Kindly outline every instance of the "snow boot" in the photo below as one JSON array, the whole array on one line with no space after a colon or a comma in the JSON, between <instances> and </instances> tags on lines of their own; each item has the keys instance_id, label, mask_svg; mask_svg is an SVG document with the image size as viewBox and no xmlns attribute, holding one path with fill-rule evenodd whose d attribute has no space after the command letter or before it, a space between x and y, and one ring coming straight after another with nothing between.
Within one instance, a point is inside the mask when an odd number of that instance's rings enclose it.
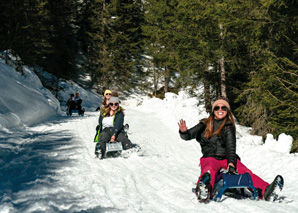
<instances>
[{"instance_id":1,"label":"snow boot","mask_svg":"<svg viewBox=\"0 0 298 213\"><path fill-rule=\"evenodd\" d=\"M95 147L95 152L96 158L101 158L102 157L102 153L100 144L98 142Z\"/></svg>"},{"instance_id":2,"label":"snow boot","mask_svg":"<svg viewBox=\"0 0 298 213\"><path fill-rule=\"evenodd\" d=\"M199 182L197 185L195 192L197 197L200 202L206 202L210 199L211 187L210 182L211 184L211 174L209 172L205 172L201 177L201 178Z\"/></svg>"},{"instance_id":3,"label":"snow boot","mask_svg":"<svg viewBox=\"0 0 298 213\"><path fill-rule=\"evenodd\" d=\"M266 187L265 191L264 198L266 201L275 201L278 197L278 193L283 189L284 181L282 176L281 175L277 175L272 183Z\"/></svg>"},{"instance_id":4,"label":"snow boot","mask_svg":"<svg viewBox=\"0 0 298 213\"><path fill-rule=\"evenodd\" d=\"M129 124L125 124L123 128L127 136L127 133L129 129Z\"/></svg>"}]
</instances>

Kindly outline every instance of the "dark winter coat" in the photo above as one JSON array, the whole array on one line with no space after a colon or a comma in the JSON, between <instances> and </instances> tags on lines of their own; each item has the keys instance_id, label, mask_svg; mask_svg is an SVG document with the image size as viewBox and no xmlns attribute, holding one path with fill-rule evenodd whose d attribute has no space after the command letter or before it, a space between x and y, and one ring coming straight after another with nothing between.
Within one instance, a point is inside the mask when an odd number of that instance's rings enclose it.
<instances>
[{"instance_id":1,"label":"dark winter coat","mask_svg":"<svg viewBox=\"0 0 298 213\"><path fill-rule=\"evenodd\" d=\"M69 109L70 107L71 106L75 104L75 103L72 98L69 98L66 104Z\"/></svg>"},{"instance_id":2,"label":"dark winter coat","mask_svg":"<svg viewBox=\"0 0 298 213\"><path fill-rule=\"evenodd\" d=\"M125 135L125 133L123 129L124 119L124 115L122 111L121 113L121 108L120 106L114 115L113 118L113 123L112 136L117 136L121 130ZM97 127L97 134L95 135L94 142L98 142L98 137L102 129L102 124L103 118L104 118L106 113L105 112L101 114L99 118L99 125Z\"/></svg>"},{"instance_id":3,"label":"dark winter coat","mask_svg":"<svg viewBox=\"0 0 298 213\"><path fill-rule=\"evenodd\" d=\"M221 131L220 135L214 135L208 139L204 137L206 125L204 122L200 121L200 123L183 133L179 131L181 138L185 140L190 140L195 138L200 143L203 156L203 158L210 157L220 160L227 159L227 164L232 163L236 166L237 158L239 158L236 153L236 137L235 128L229 120L224 126ZM219 120L214 120L214 133L223 121L223 120L217 121Z\"/></svg>"}]
</instances>

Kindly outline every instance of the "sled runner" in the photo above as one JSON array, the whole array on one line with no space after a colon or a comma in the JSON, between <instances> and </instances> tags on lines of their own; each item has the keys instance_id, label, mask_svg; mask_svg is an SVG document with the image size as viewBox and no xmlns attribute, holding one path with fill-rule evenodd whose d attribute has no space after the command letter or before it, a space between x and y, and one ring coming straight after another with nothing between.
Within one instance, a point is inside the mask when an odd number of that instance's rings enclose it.
<instances>
[{"instance_id":1,"label":"sled runner","mask_svg":"<svg viewBox=\"0 0 298 213\"><path fill-rule=\"evenodd\" d=\"M134 153L138 153L139 156L143 156L142 153L141 151L140 153L141 147L136 144L133 144L133 147L129 149L125 150L123 149L122 144L121 142L114 142L112 143L110 142L106 144L106 150L103 154L102 151L100 148L99 144L96 145L96 150L95 152L96 158L105 159L103 158L108 158L112 157L112 158L116 157L120 157L127 158Z\"/></svg>"},{"instance_id":2,"label":"sled runner","mask_svg":"<svg viewBox=\"0 0 298 213\"><path fill-rule=\"evenodd\" d=\"M217 202L221 200L222 196L227 189L236 189L240 190L249 189L251 190L251 199L253 200L257 199L258 195L257 190L253 185L253 183L251 177L249 173L239 174L234 174L222 173L218 175L217 174L216 180L216 184L215 182L213 193L214 196L213 200Z\"/></svg>"},{"instance_id":3,"label":"sled runner","mask_svg":"<svg viewBox=\"0 0 298 213\"><path fill-rule=\"evenodd\" d=\"M216 176L214 187L213 191L211 192L210 197L213 201L217 202L221 201L222 195L225 194L232 197L250 197L250 199L255 200L258 198L258 194L257 190L253 185L253 183L251 177L249 173L239 174L234 174L222 172L217 175ZM208 203L210 201L209 199L209 195L204 201L200 200L200 202ZM193 192L197 195L196 188L193 188Z\"/></svg>"},{"instance_id":4,"label":"sled runner","mask_svg":"<svg viewBox=\"0 0 298 213\"><path fill-rule=\"evenodd\" d=\"M83 116L84 116L85 109L83 107L82 110L81 114L80 114L78 109L75 109L71 110L71 114L76 113L78 113L78 115ZM69 117L70 115L69 110L67 107L66 113Z\"/></svg>"}]
</instances>

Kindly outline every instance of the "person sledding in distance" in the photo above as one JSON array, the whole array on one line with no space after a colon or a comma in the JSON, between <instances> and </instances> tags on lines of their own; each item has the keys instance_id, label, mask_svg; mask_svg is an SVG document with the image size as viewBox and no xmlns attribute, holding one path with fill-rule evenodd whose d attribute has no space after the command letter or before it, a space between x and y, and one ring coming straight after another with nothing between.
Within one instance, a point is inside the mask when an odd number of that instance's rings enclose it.
<instances>
[{"instance_id":1,"label":"person sledding in distance","mask_svg":"<svg viewBox=\"0 0 298 213\"><path fill-rule=\"evenodd\" d=\"M70 94L70 98L68 100L66 104L67 105L68 115L72 116L71 115L72 113L72 109L76 108L75 107L74 95L75 96L74 94Z\"/></svg>"},{"instance_id":2,"label":"person sledding in distance","mask_svg":"<svg viewBox=\"0 0 298 213\"><path fill-rule=\"evenodd\" d=\"M105 153L106 145L106 143L113 142L117 141L122 143L123 150L131 149L134 146L128 138L123 128L125 114L124 113L124 109L120 106L119 105L119 98L117 97L111 97L109 100L109 104L107 108L105 108L104 112L100 115L99 120L99 124L97 127L97 134L95 135L94 142L96 142L95 151L96 156L100 156L98 155Z\"/></svg>"},{"instance_id":3,"label":"person sledding in distance","mask_svg":"<svg viewBox=\"0 0 298 213\"><path fill-rule=\"evenodd\" d=\"M70 117L72 115L72 111L74 110L78 110L78 114L83 116L84 114L84 110L81 105L82 103L82 99L80 97L80 93L78 92L76 92L74 96L74 94L70 94L70 98L68 99L67 104L66 104L68 108L68 112L67 112Z\"/></svg>"},{"instance_id":4,"label":"person sledding in distance","mask_svg":"<svg viewBox=\"0 0 298 213\"><path fill-rule=\"evenodd\" d=\"M104 93L104 98L102 102L101 101L100 105L96 110L96 111L100 111L102 109L106 106L108 106L110 97L112 96L112 91L107 89L106 89Z\"/></svg>"},{"instance_id":5,"label":"person sledding in distance","mask_svg":"<svg viewBox=\"0 0 298 213\"><path fill-rule=\"evenodd\" d=\"M182 119L178 122L180 137L185 140L197 139L201 146L201 150L203 155L200 160L201 174L198 180L195 192L199 201L206 201L210 198L212 198L212 191L214 187L216 174L222 169L229 171L229 173L234 173L238 172L239 174L250 173L254 187L257 188L259 197L268 201L277 199L277 195L276 191L282 190L284 182L283 177L279 175L275 177L274 181L270 184L265 181L251 171L241 162L239 157L236 153L236 133L234 117L230 109L227 97L219 96L213 104L211 114L207 119L203 119L195 126L189 129L187 128L185 120Z\"/></svg>"},{"instance_id":6,"label":"person sledding in distance","mask_svg":"<svg viewBox=\"0 0 298 213\"><path fill-rule=\"evenodd\" d=\"M83 110L81 103L82 105L82 100L80 96L80 94L81 93L77 92L75 94L74 100L75 104L74 108L71 109L74 110L78 110L78 114L80 115L84 115L84 108Z\"/></svg>"}]
</instances>

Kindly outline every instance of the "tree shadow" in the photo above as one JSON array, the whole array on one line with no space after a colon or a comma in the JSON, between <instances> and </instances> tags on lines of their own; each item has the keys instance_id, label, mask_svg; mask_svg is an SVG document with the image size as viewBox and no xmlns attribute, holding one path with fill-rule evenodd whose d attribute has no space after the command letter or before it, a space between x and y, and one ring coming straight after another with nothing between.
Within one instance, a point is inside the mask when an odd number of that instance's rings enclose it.
<instances>
[{"instance_id":1,"label":"tree shadow","mask_svg":"<svg viewBox=\"0 0 298 213\"><path fill-rule=\"evenodd\" d=\"M64 131L49 130L42 132L36 132L32 131L26 132L17 131L13 132L8 132L0 131L0 206L8 208L11 212L30 212L30 208L43 210L46 209L52 212L61 212L61 206L69 206L67 212L81 211L82 207L77 206L80 202L80 196L74 196L72 192L65 191L63 186L59 187L59 173L63 168L67 168L75 166L76 160L71 157L77 153L81 146L80 143L76 143L70 131ZM108 211L110 210L97 206L96 211ZM36 207L37 204L41 207Z\"/></svg>"}]
</instances>

